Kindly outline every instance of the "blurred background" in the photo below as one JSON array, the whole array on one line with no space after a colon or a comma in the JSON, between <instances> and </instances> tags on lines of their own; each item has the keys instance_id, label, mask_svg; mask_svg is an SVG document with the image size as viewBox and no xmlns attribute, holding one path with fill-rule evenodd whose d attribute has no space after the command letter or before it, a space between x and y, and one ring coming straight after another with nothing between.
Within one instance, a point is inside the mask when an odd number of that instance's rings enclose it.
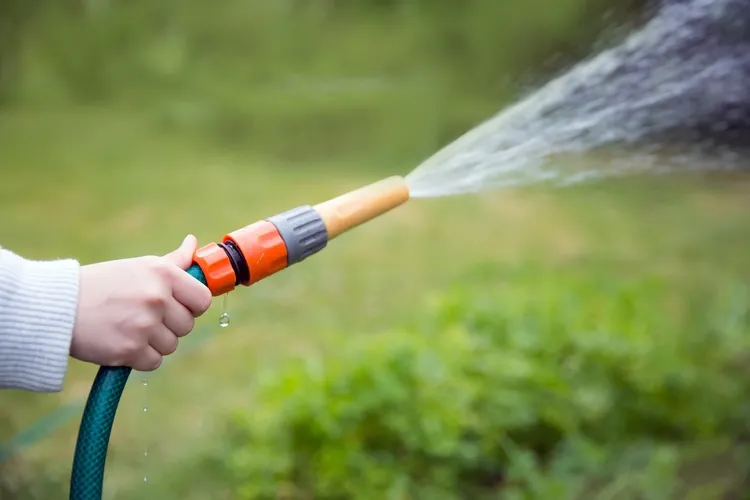
<instances>
[{"instance_id":1,"label":"blurred background","mask_svg":"<svg viewBox=\"0 0 750 500\"><path fill-rule=\"evenodd\" d=\"M336 240L326 251L251 288L241 288L216 302L175 354L156 373L131 375L115 422L107 464L105 499L300 498L434 499L473 498L745 498L750 411L748 287L750 227L748 176L692 174L600 182L557 190L528 188L440 199L417 200ZM82 263L169 252L190 232L204 244L259 219L301 204L313 204L388 175L405 175L423 159L573 63L620 38L643 20L645 1L617 0L348 0L223 1L167 0L2 0L0 12L0 244L31 259L76 258ZM97 368L73 361L61 394L0 393L0 498L66 498L79 417ZM228 329L217 324L224 306L232 319Z\"/></svg>"}]
</instances>

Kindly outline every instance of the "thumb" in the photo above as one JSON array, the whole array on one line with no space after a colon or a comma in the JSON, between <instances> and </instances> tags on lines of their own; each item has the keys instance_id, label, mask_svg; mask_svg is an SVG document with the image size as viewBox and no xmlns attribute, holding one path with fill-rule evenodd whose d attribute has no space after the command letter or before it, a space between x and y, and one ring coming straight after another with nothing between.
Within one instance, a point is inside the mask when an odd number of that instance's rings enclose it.
<instances>
[{"instance_id":1,"label":"thumb","mask_svg":"<svg viewBox=\"0 0 750 500\"><path fill-rule=\"evenodd\" d=\"M188 269L192 263L194 254L197 248L197 239L192 235L187 235L179 248L165 255L164 258L169 262L179 267L184 270Z\"/></svg>"}]
</instances>

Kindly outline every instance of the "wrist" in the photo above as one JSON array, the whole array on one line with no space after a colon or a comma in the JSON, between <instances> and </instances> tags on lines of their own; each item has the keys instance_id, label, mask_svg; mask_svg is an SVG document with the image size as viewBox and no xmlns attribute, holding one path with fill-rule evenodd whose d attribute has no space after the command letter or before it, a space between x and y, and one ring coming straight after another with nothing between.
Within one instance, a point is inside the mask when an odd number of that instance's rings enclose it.
<instances>
[{"instance_id":1,"label":"wrist","mask_svg":"<svg viewBox=\"0 0 750 500\"><path fill-rule=\"evenodd\" d=\"M76 319L80 281L80 265L74 260L35 261L26 259L7 251L0 251L0 338L0 380L4 386L43 392L56 392L62 389L68 365L72 335Z\"/></svg>"}]
</instances>

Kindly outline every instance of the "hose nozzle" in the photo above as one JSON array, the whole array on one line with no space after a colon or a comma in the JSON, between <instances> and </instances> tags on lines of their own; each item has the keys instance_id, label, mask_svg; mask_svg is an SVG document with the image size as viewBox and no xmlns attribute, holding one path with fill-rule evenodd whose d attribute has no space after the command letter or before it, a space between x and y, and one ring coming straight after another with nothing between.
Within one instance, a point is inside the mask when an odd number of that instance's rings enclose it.
<instances>
[{"instance_id":1,"label":"hose nozzle","mask_svg":"<svg viewBox=\"0 0 750 500\"><path fill-rule=\"evenodd\" d=\"M374 183L319 204L314 207L323 219L328 232L328 238L332 239L344 232L387 212L406 202L409 198L409 188L405 180L398 176L393 176Z\"/></svg>"},{"instance_id":2,"label":"hose nozzle","mask_svg":"<svg viewBox=\"0 0 750 500\"><path fill-rule=\"evenodd\" d=\"M214 296L223 295L241 284L247 286L296 263L323 249L329 240L402 204L409 199L409 188L403 177L393 176L314 206L301 206L250 225L226 235L220 243L212 243L197 250L193 260L201 269L208 287Z\"/></svg>"}]
</instances>

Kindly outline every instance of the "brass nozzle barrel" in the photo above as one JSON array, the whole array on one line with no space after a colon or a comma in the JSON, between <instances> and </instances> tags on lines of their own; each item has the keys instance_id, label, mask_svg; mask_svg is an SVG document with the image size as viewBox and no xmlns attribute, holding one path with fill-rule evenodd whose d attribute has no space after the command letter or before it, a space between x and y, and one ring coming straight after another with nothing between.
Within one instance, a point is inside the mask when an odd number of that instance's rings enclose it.
<instances>
[{"instance_id":1,"label":"brass nozzle barrel","mask_svg":"<svg viewBox=\"0 0 750 500\"><path fill-rule=\"evenodd\" d=\"M332 239L346 231L385 213L407 201L410 197L409 188L404 178L396 175L371 184L319 204L314 207L323 220L328 233L328 238Z\"/></svg>"}]
</instances>

